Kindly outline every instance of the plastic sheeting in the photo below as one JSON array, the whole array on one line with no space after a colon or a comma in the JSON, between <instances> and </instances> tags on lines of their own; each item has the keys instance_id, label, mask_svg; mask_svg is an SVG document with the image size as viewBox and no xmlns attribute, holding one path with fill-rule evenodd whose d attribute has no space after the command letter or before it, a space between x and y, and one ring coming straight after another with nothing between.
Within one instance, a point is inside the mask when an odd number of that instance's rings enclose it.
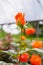
<instances>
[{"instance_id":1,"label":"plastic sheeting","mask_svg":"<svg viewBox=\"0 0 43 65\"><path fill-rule=\"evenodd\" d=\"M14 16L15 16L17 12L21 12L25 13L25 19L28 20L32 20L43 19L43 0L0 0L0 24L5 23L14 22L15 20L14 21Z\"/></svg>"},{"instance_id":2,"label":"plastic sheeting","mask_svg":"<svg viewBox=\"0 0 43 65\"><path fill-rule=\"evenodd\" d=\"M14 20L15 22L14 17L17 12L21 12L22 7L21 4L21 0L0 0L0 24L5 23L14 22Z\"/></svg>"},{"instance_id":3,"label":"plastic sheeting","mask_svg":"<svg viewBox=\"0 0 43 65\"><path fill-rule=\"evenodd\" d=\"M43 0L0 0L0 24L6 23L10 23L15 22L14 17L18 12L22 12L25 13L25 18L27 21L32 20L39 20L43 19ZM12 24L11 26L5 25L3 26L3 30L6 32L13 34L17 34L21 31L17 29L16 28L15 26L17 26ZM14 28L12 28L13 26Z\"/></svg>"},{"instance_id":4,"label":"plastic sheeting","mask_svg":"<svg viewBox=\"0 0 43 65\"><path fill-rule=\"evenodd\" d=\"M23 0L22 4L23 8L23 12L25 13L25 17L27 21L35 20L39 20L43 19L43 0Z\"/></svg>"}]
</instances>

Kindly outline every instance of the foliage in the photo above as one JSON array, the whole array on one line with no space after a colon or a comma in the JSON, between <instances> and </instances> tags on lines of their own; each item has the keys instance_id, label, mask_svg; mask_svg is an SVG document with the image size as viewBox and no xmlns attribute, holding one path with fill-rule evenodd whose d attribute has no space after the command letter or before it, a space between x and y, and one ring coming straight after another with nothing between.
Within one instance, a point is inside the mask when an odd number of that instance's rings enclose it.
<instances>
[{"instance_id":1,"label":"foliage","mask_svg":"<svg viewBox=\"0 0 43 65\"><path fill-rule=\"evenodd\" d=\"M15 16L15 19L16 19L16 23L20 28L21 29L21 33L17 35L6 34L6 36L3 38L6 39L3 41L3 39L2 40L0 40L1 42L0 44L1 44L0 47L1 49L0 49L0 60L10 63L10 62L14 64L16 64L17 63L18 65L39 65L42 64L42 61L43 61L43 51L42 50L43 49L43 41L38 39L38 38L37 39L34 36L35 35L35 28L33 28L32 26L31 27L29 23L26 23L25 19L24 19L24 15L22 13L19 13ZM5 49L2 49L3 48L3 46L6 46L4 47ZM25 30L26 30L26 33L25 33ZM33 37L34 37L34 40L33 40ZM6 48L8 48L7 50ZM27 30L26 29L27 29ZM2 43L2 44L1 43ZM2 48L1 48L2 47ZM5 50L6 49L6 50Z\"/></svg>"}]
</instances>

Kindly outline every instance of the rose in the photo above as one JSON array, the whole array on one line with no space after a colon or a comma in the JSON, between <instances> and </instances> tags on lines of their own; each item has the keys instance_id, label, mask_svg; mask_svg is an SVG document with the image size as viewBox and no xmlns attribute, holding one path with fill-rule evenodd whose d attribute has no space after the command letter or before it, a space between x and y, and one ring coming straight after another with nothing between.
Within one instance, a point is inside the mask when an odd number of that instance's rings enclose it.
<instances>
[{"instance_id":1,"label":"rose","mask_svg":"<svg viewBox=\"0 0 43 65\"><path fill-rule=\"evenodd\" d=\"M42 41L41 41L35 40L37 41L33 41L31 45L32 45L33 48L42 48Z\"/></svg>"},{"instance_id":2,"label":"rose","mask_svg":"<svg viewBox=\"0 0 43 65\"><path fill-rule=\"evenodd\" d=\"M19 13L15 16L16 22L16 24L19 26L23 26L26 22L25 21L24 14L20 13Z\"/></svg>"},{"instance_id":3,"label":"rose","mask_svg":"<svg viewBox=\"0 0 43 65\"><path fill-rule=\"evenodd\" d=\"M34 34L35 33L35 29L33 28L26 28L25 30L25 34L28 35Z\"/></svg>"},{"instance_id":4,"label":"rose","mask_svg":"<svg viewBox=\"0 0 43 65\"><path fill-rule=\"evenodd\" d=\"M41 57L38 55L33 54L30 59L30 63L33 65L40 65L42 62Z\"/></svg>"},{"instance_id":5,"label":"rose","mask_svg":"<svg viewBox=\"0 0 43 65\"><path fill-rule=\"evenodd\" d=\"M29 56L29 54L27 53L26 53L19 55L18 58L20 62L28 62Z\"/></svg>"}]
</instances>

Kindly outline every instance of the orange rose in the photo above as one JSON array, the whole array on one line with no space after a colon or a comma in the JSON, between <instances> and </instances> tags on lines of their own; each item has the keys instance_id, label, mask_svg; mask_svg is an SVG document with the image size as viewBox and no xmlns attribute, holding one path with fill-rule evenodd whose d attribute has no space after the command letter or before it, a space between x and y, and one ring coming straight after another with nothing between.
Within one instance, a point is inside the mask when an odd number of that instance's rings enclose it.
<instances>
[{"instance_id":1,"label":"orange rose","mask_svg":"<svg viewBox=\"0 0 43 65\"><path fill-rule=\"evenodd\" d=\"M42 41L35 41L32 43L32 47L35 48L42 48Z\"/></svg>"},{"instance_id":2,"label":"orange rose","mask_svg":"<svg viewBox=\"0 0 43 65\"><path fill-rule=\"evenodd\" d=\"M23 25L25 24L25 22L24 15L22 13L18 13L15 17L17 26L19 22L22 26Z\"/></svg>"},{"instance_id":3,"label":"orange rose","mask_svg":"<svg viewBox=\"0 0 43 65\"><path fill-rule=\"evenodd\" d=\"M29 56L29 54L27 53L25 53L20 55L19 54L18 58L20 61L21 62L28 62Z\"/></svg>"},{"instance_id":4,"label":"orange rose","mask_svg":"<svg viewBox=\"0 0 43 65\"><path fill-rule=\"evenodd\" d=\"M35 29L33 28L29 28L25 29L25 31L26 35L30 35L35 33Z\"/></svg>"},{"instance_id":5,"label":"orange rose","mask_svg":"<svg viewBox=\"0 0 43 65\"><path fill-rule=\"evenodd\" d=\"M21 39L24 40L27 38L24 36L22 36Z\"/></svg>"},{"instance_id":6,"label":"orange rose","mask_svg":"<svg viewBox=\"0 0 43 65\"><path fill-rule=\"evenodd\" d=\"M33 54L30 59L30 63L33 65L40 65L42 62L41 57L38 55Z\"/></svg>"},{"instance_id":7,"label":"orange rose","mask_svg":"<svg viewBox=\"0 0 43 65\"><path fill-rule=\"evenodd\" d=\"M24 18L23 17L20 21L21 25L24 25L26 23Z\"/></svg>"},{"instance_id":8,"label":"orange rose","mask_svg":"<svg viewBox=\"0 0 43 65\"><path fill-rule=\"evenodd\" d=\"M22 13L18 13L14 18L17 20L20 19L20 21L22 17L23 19L23 14Z\"/></svg>"}]
</instances>

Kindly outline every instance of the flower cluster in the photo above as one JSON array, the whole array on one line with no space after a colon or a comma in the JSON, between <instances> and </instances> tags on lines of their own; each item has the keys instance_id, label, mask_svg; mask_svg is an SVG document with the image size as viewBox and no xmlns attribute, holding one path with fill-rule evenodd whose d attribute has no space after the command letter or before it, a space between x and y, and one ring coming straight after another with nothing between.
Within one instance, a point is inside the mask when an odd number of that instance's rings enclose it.
<instances>
[{"instance_id":1,"label":"flower cluster","mask_svg":"<svg viewBox=\"0 0 43 65\"><path fill-rule=\"evenodd\" d=\"M19 54L18 58L20 62L28 62L30 59L30 63L33 65L40 65L42 62L41 57L39 55L33 54L31 57L31 59L28 53L25 53L20 55Z\"/></svg>"},{"instance_id":2,"label":"flower cluster","mask_svg":"<svg viewBox=\"0 0 43 65\"><path fill-rule=\"evenodd\" d=\"M21 40L24 40L22 41L21 42L20 46L21 44L22 46L22 42L27 39L26 38L23 34L22 36L22 32L24 32L27 36L35 34L36 30L36 29L32 27L28 28L29 27L26 28L24 27L26 23L24 16L24 14L23 13L19 13L15 16L16 22L16 23L21 29ZM41 56L39 56L39 55L34 53L30 54L30 53L26 51L27 52L24 52L18 56L18 58L20 62L20 63L24 63L24 62L28 63L29 62L33 65L40 65L42 62ZM42 48L42 41L36 40L37 41L33 41L32 44L30 44L32 48ZM26 48L29 47L27 45L29 44L26 44ZM23 45L22 47L24 47ZM27 43L28 42L26 42L26 43ZM24 42L24 44L25 44L25 43ZM20 47L21 49L21 46ZM24 51L24 48L23 49ZM20 51L21 51L21 50L20 49ZM30 52L31 52L32 51L30 51ZM32 55L32 56L31 57L31 55ZM27 49L26 49L26 50L27 50ZM28 51L29 51L29 50L28 50Z\"/></svg>"}]
</instances>

